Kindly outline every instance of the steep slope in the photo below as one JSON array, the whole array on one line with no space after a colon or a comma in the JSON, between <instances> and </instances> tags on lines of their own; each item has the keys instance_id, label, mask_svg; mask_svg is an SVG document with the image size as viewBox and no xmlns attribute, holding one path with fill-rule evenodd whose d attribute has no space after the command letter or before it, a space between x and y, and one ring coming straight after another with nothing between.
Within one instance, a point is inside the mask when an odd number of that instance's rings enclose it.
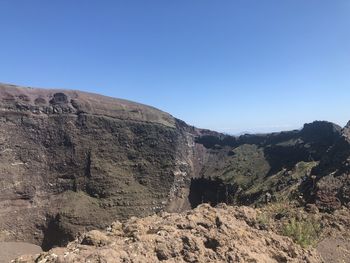
<instances>
[{"instance_id":1,"label":"steep slope","mask_svg":"<svg viewBox=\"0 0 350 263\"><path fill-rule=\"evenodd\" d=\"M77 240L71 243L65 248L57 248L37 256L24 256L14 261L19 263L34 262L128 262L248 262L266 263L281 262L298 262L321 263L322 259L312 250L306 250L293 243L289 238L283 237L268 231L260 230L255 210L247 207L229 207L222 205L217 208L213 208L208 205L202 205L197 208L186 213L178 214L171 214L165 213L140 219L134 218L123 224L116 222L109 227L107 233L94 230L83 235Z\"/></svg>"},{"instance_id":2,"label":"steep slope","mask_svg":"<svg viewBox=\"0 0 350 263\"><path fill-rule=\"evenodd\" d=\"M175 198L182 177L191 171L189 160L191 152L190 146L193 138L185 132L186 125L168 114L147 106L123 100L109 98L98 95L75 91L23 88L7 85L0 85L0 210L0 240L19 240L40 244L44 249L63 244L74 238L77 232L93 228L102 228L116 219L125 219L131 216L145 216L170 206L174 209L182 209L180 205L172 205L169 197Z\"/></svg>"},{"instance_id":3,"label":"steep slope","mask_svg":"<svg viewBox=\"0 0 350 263\"><path fill-rule=\"evenodd\" d=\"M324 211L333 211L343 206L341 205L350 207L350 121L342 131L341 135L322 158L318 166L314 168L312 172L314 177L304 182L304 183L299 190L310 194L306 195L308 202L315 202L320 209Z\"/></svg>"},{"instance_id":4,"label":"steep slope","mask_svg":"<svg viewBox=\"0 0 350 263\"><path fill-rule=\"evenodd\" d=\"M328 122L317 121L306 125L301 130L259 135L243 135L239 137L234 137L211 132L204 133L196 139L197 143L204 146L204 159L199 174L201 178L192 180L192 188L196 193L192 199L193 207L204 200L213 204L224 201L230 203L246 204L263 203L270 200L289 198L294 194L300 196L296 188L311 176L311 171L341 136L341 127ZM211 191L213 185L217 186L215 192Z\"/></svg>"}]
</instances>

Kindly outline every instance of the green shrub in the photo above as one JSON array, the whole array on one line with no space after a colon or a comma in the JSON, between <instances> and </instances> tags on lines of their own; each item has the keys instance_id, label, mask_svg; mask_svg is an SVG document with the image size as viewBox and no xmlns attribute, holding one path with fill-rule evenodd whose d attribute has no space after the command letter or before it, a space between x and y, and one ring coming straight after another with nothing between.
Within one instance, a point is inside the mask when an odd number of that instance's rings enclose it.
<instances>
[{"instance_id":1,"label":"green shrub","mask_svg":"<svg viewBox=\"0 0 350 263\"><path fill-rule=\"evenodd\" d=\"M264 228L268 228L269 227L271 223L271 219L269 215L265 213L261 213L257 215L257 220L258 224Z\"/></svg>"},{"instance_id":2,"label":"green shrub","mask_svg":"<svg viewBox=\"0 0 350 263\"><path fill-rule=\"evenodd\" d=\"M292 218L289 222L284 224L283 227L282 231L284 235L292 238L293 240L304 248L310 246L315 245L319 237L321 230L320 224L316 221L311 219L299 221L294 218Z\"/></svg>"}]
</instances>

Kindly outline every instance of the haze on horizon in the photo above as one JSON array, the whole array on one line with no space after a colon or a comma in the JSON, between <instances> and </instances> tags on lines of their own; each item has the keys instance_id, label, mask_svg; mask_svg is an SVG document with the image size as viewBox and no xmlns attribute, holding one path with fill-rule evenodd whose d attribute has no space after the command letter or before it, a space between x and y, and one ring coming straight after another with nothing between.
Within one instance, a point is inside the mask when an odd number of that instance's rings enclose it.
<instances>
[{"instance_id":1,"label":"haze on horizon","mask_svg":"<svg viewBox=\"0 0 350 263\"><path fill-rule=\"evenodd\" d=\"M159 0L141 1L86 1L2 0L0 4L0 82L34 87L76 89L127 99L156 107L195 126L236 134L240 132L266 132L301 128L304 123L316 120L328 120L343 126L350 118L348 107L350 99L350 2L346 0L325 1L279 0L240 0L230 1L188 0L168 1Z\"/></svg>"}]
</instances>

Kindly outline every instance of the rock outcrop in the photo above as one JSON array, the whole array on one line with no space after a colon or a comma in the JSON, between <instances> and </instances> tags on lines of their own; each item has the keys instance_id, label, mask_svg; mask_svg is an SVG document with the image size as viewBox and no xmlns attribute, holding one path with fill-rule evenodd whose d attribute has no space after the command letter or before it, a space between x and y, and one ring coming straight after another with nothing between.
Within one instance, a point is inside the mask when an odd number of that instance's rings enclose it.
<instances>
[{"instance_id":1,"label":"rock outcrop","mask_svg":"<svg viewBox=\"0 0 350 263\"><path fill-rule=\"evenodd\" d=\"M254 227L257 223L255 210L248 207L228 207L224 205L214 208L207 205L201 205L195 209L185 213L179 214L164 213L140 219L133 218L124 223L116 222L111 225L106 232L92 231L82 235L79 239L71 243L65 248L56 248L36 256L24 256L16 260L17 263L42 262L52 263L57 262L111 262L115 263L122 262L138 262L143 263L152 262L255 262L259 263L288 262L300 262L319 263L323 261L313 250L306 250L293 243L290 239L264 230L260 230Z\"/></svg>"}]
</instances>

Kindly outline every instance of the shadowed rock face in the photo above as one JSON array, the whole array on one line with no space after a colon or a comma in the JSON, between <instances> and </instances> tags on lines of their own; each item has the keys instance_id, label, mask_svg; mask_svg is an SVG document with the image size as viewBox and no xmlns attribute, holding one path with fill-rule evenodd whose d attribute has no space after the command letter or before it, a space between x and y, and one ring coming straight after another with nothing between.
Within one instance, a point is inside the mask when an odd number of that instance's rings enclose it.
<instances>
[{"instance_id":1,"label":"shadowed rock face","mask_svg":"<svg viewBox=\"0 0 350 263\"><path fill-rule=\"evenodd\" d=\"M232 197L237 190L234 186L226 183L220 178L210 179L212 178L192 178L190 186L190 192L188 198L192 208L194 208L203 203L208 203L214 207L220 203L233 203Z\"/></svg>"},{"instance_id":2,"label":"shadowed rock face","mask_svg":"<svg viewBox=\"0 0 350 263\"><path fill-rule=\"evenodd\" d=\"M314 168L312 172L316 177L312 180L310 179L304 182L303 188L307 190L310 194L308 196L310 202L315 202L322 211L333 211L339 208L343 205L350 207L350 131L350 121L343 129L340 137L336 141L322 157L318 166Z\"/></svg>"}]
</instances>

